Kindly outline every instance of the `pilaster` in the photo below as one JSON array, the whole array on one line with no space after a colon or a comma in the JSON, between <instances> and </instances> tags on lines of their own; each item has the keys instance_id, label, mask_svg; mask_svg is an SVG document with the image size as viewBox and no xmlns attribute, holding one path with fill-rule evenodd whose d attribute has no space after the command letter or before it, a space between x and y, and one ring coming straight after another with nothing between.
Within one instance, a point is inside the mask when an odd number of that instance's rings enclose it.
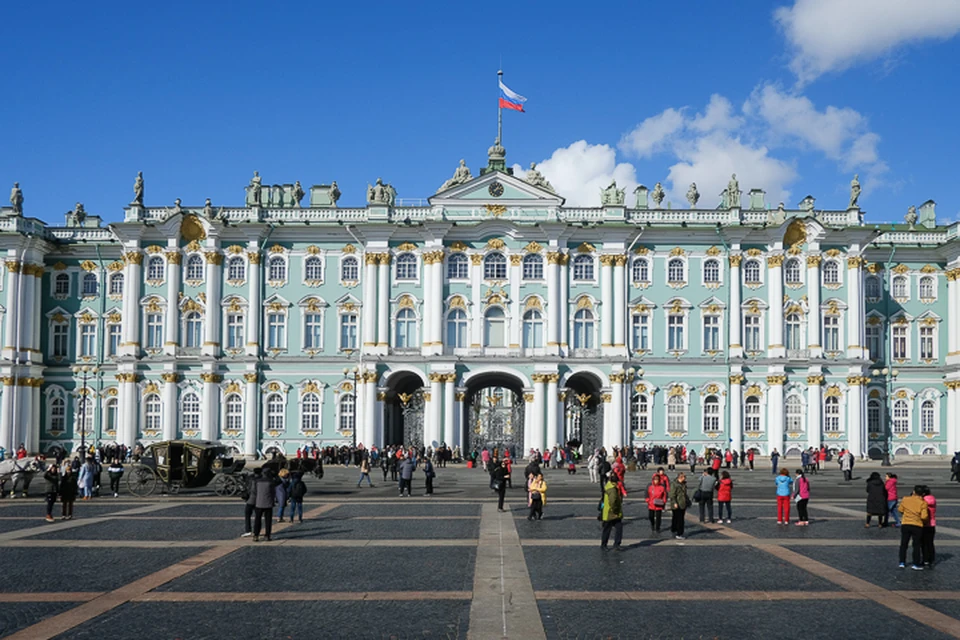
<instances>
[{"instance_id":1,"label":"pilaster","mask_svg":"<svg viewBox=\"0 0 960 640\"><path fill-rule=\"evenodd\" d=\"M625 358L628 354L626 342L626 279L625 275L627 260L627 255L614 255L613 276L614 281L613 286L614 291L613 312L614 323L613 328L613 355Z\"/></svg>"},{"instance_id":2,"label":"pilaster","mask_svg":"<svg viewBox=\"0 0 960 640\"><path fill-rule=\"evenodd\" d=\"M807 270L806 287L808 299L808 324L807 335L808 347L811 358L818 358L822 356L823 349L821 343L821 312L820 307L821 301L820 266L822 259L820 255L809 255L806 260Z\"/></svg>"},{"instance_id":3,"label":"pilaster","mask_svg":"<svg viewBox=\"0 0 960 640\"><path fill-rule=\"evenodd\" d=\"M389 351L390 338L389 323L390 306L389 302L390 284L390 273L391 255L388 251L380 254L378 258L377 297L377 313L376 317L377 329L377 344L376 351L377 355L387 355Z\"/></svg>"},{"instance_id":4,"label":"pilaster","mask_svg":"<svg viewBox=\"0 0 960 640\"><path fill-rule=\"evenodd\" d=\"M259 374L255 372L246 372L244 376L245 386L244 405L244 454L247 458L256 456L259 445L259 418L258 403L260 391L259 386Z\"/></svg>"},{"instance_id":5,"label":"pilaster","mask_svg":"<svg viewBox=\"0 0 960 640\"><path fill-rule=\"evenodd\" d=\"M742 386L745 380L745 376L741 373L737 372L730 375L729 380L730 397L729 401L730 411L730 426L729 424L731 443L731 448L738 451L742 449L743 445L743 421L742 417L743 405L743 395Z\"/></svg>"},{"instance_id":6,"label":"pilaster","mask_svg":"<svg viewBox=\"0 0 960 640\"><path fill-rule=\"evenodd\" d=\"M510 309L509 338L508 344L511 350L519 350L521 345L521 330L523 322L523 310L521 304L521 293L520 289L521 281L521 265L523 256L519 254L514 254L509 256L510 263L509 270L510 302Z\"/></svg>"},{"instance_id":7,"label":"pilaster","mask_svg":"<svg viewBox=\"0 0 960 640\"><path fill-rule=\"evenodd\" d=\"M864 358L864 305L861 283L862 279L862 266L865 261L860 255L847 258L847 276L848 310L846 317L847 330L846 351L848 358L859 359Z\"/></svg>"},{"instance_id":8,"label":"pilaster","mask_svg":"<svg viewBox=\"0 0 960 640\"><path fill-rule=\"evenodd\" d=\"M848 391L847 396L847 423L846 427L848 438L848 445L851 452L858 457L863 457L866 452L864 446L866 441L863 411L863 395L864 385L869 383L869 378L862 376L860 370L851 368L851 372L855 372L847 378Z\"/></svg>"},{"instance_id":9,"label":"pilaster","mask_svg":"<svg viewBox=\"0 0 960 640\"><path fill-rule=\"evenodd\" d=\"M545 391L545 374L532 374L531 379L534 385L532 417L529 428L529 448L537 449L541 451L545 450L547 439L547 435L545 429L544 414L546 389Z\"/></svg>"},{"instance_id":10,"label":"pilaster","mask_svg":"<svg viewBox=\"0 0 960 640\"><path fill-rule=\"evenodd\" d=\"M455 439L454 431L455 429L455 387L456 373L444 374L443 385L443 420L441 442L451 447Z\"/></svg>"},{"instance_id":11,"label":"pilaster","mask_svg":"<svg viewBox=\"0 0 960 640\"><path fill-rule=\"evenodd\" d=\"M558 252L548 252L547 257L546 274L547 294L546 353L553 355L559 354L561 329L561 307L559 285L558 281L560 269L559 265L562 255Z\"/></svg>"},{"instance_id":12,"label":"pilaster","mask_svg":"<svg viewBox=\"0 0 960 640\"><path fill-rule=\"evenodd\" d=\"M436 304L433 294L434 290L432 286L433 276L433 257L431 252L425 252L421 255L422 265L422 282L423 300L421 324L421 343L420 348L422 356L428 356L432 354L433 329Z\"/></svg>"},{"instance_id":13,"label":"pilaster","mask_svg":"<svg viewBox=\"0 0 960 640\"><path fill-rule=\"evenodd\" d=\"M781 374L767 376L767 419L768 451L772 452L773 448L777 448L780 453L784 453L784 419L783 396L783 387L786 382L787 377Z\"/></svg>"},{"instance_id":14,"label":"pilaster","mask_svg":"<svg viewBox=\"0 0 960 640\"><path fill-rule=\"evenodd\" d=\"M740 267L742 260L742 254L731 254L728 259L730 267L729 281L728 283L730 295L729 326L729 350L730 357L742 357L743 353L741 325L742 319L742 305Z\"/></svg>"},{"instance_id":15,"label":"pilaster","mask_svg":"<svg viewBox=\"0 0 960 640\"><path fill-rule=\"evenodd\" d=\"M768 302L770 314L768 326L769 335L768 348L768 355L772 358L781 358L785 356L785 349L783 336L784 328L784 312L782 266L784 259L782 253L767 257L767 283L769 294Z\"/></svg>"},{"instance_id":16,"label":"pilaster","mask_svg":"<svg viewBox=\"0 0 960 640\"><path fill-rule=\"evenodd\" d=\"M948 350L946 361L948 365L960 364L960 266L946 271L948 298L947 320L948 324ZM948 452L954 452L956 448L948 448ZM949 415L956 415L954 412Z\"/></svg>"},{"instance_id":17,"label":"pilaster","mask_svg":"<svg viewBox=\"0 0 960 640\"><path fill-rule=\"evenodd\" d=\"M479 353L483 346L483 309L481 293L482 275L482 266L483 256L480 254L470 254L471 261L470 270L471 294L473 303L470 308L472 315L470 326L471 337L469 346L472 351Z\"/></svg>"},{"instance_id":18,"label":"pilaster","mask_svg":"<svg viewBox=\"0 0 960 640\"><path fill-rule=\"evenodd\" d=\"M808 447L819 449L822 442L822 389L825 379L818 368L811 368L806 379L808 388L807 399L806 431L808 439Z\"/></svg>"},{"instance_id":19,"label":"pilaster","mask_svg":"<svg viewBox=\"0 0 960 640\"><path fill-rule=\"evenodd\" d=\"M181 288L181 261L182 255L176 246L170 248L165 254L166 258L167 302L164 321L165 326L163 351L166 356L176 356L179 337L179 308L178 301Z\"/></svg>"},{"instance_id":20,"label":"pilaster","mask_svg":"<svg viewBox=\"0 0 960 640\"><path fill-rule=\"evenodd\" d=\"M545 374L546 390L545 397L546 405L547 437L546 446L551 447L558 443L562 445L563 435L563 428L558 419L558 409L557 386L559 375L555 373Z\"/></svg>"},{"instance_id":21,"label":"pilaster","mask_svg":"<svg viewBox=\"0 0 960 640\"><path fill-rule=\"evenodd\" d=\"M960 409L960 379L950 380L945 382L947 389L947 413L948 419L945 424L948 454L957 451L960 443L960 421L951 418L957 416Z\"/></svg>"},{"instance_id":22,"label":"pilaster","mask_svg":"<svg viewBox=\"0 0 960 640\"><path fill-rule=\"evenodd\" d=\"M425 410L428 419L425 424L424 433L424 445L428 447L432 447L436 448L439 444L441 431L442 388L442 384L445 379L444 374L438 373L429 373L428 378L430 385L430 391L426 399L427 400Z\"/></svg>"},{"instance_id":23,"label":"pilaster","mask_svg":"<svg viewBox=\"0 0 960 640\"><path fill-rule=\"evenodd\" d=\"M558 268L559 310L558 316L559 320L558 332L559 338L559 352L562 357L568 355L569 347L568 343L569 327L568 317L569 313L569 270L568 266L569 260L569 254L561 253L558 259Z\"/></svg>"},{"instance_id":24,"label":"pilaster","mask_svg":"<svg viewBox=\"0 0 960 640\"><path fill-rule=\"evenodd\" d=\"M610 391L610 403L605 406L604 416L609 415L609 419L605 419L605 431L603 442L608 451L612 451L614 447L623 447L624 418L623 414L624 406L624 382L626 377L621 371L609 374Z\"/></svg>"},{"instance_id":25,"label":"pilaster","mask_svg":"<svg viewBox=\"0 0 960 640\"><path fill-rule=\"evenodd\" d=\"M16 389L14 385L15 379L11 376L3 376L2 381L4 387L2 394L0 394L0 446L4 447L6 451L15 451L18 445L15 441L13 423L13 401Z\"/></svg>"},{"instance_id":26,"label":"pilaster","mask_svg":"<svg viewBox=\"0 0 960 640\"><path fill-rule=\"evenodd\" d=\"M139 405L137 395L137 374L132 372L124 372L116 374L116 378L119 383L119 394L118 407L121 422L117 431L119 443L132 448L137 442L139 418Z\"/></svg>"},{"instance_id":27,"label":"pilaster","mask_svg":"<svg viewBox=\"0 0 960 640\"><path fill-rule=\"evenodd\" d=\"M223 256L215 245L204 252L205 263L206 299L205 307L204 340L202 347L202 355L212 357L219 357L221 346L220 330L221 318L222 267Z\"/></svg>"},{"instance_id":28,"label":"pilaster","mask_svg":"<svg viewBox=\"0 0 960 640\"><path fill-rule=\"evenodd\" d=\"M361 428L359 432L362 436L362 439L358 441L368 448L378 443L376 438L377 408L376 395L377 397L377 381L379 376L376 371L367 371L362 374L364 411L363 420L362 424L357 423Z\"/></svg>"},{"instance_id":29,"label":"pilaster","mask_svg":"<svg viewBox=\"0 0 960 640\"><path fill-rule=\"evenodd\" d=\"M262 257L255 242L249 242L247 255L248 261L248 288L249 310L246 320L246 336L245 355L250 356L258 356L260 352L260 325L262 321L263 294L262 289ZM256 449L245 451L245 455L250 456L256 454Z\"/></svg>"},{"instance_id":30,"label":"pilaster","mask_svg":"<svg viewBox=\"0 0 960 640\"><path fill-rule=\"evenodd\" d=\"M379 259L379 255L375 253L364 252L364 263L363 296L362 301L363 313L366 320L363 324L362 351L363 355L372 355L377 345L377 279L377 266Z\"/></svg>"},{"instance_id":31,"label":"pilaster","mask_svg":"<svg viewBox=\"0 0 960 640\"><path fill-rule=\"evenodd\" d=\"M141 268L143 256L138 247L133 247L123 254L123 258L125 265L124 273L123 322L121 332L124 338L120 346L120 356L138 356L140 352L140 326ZM177 299L168 301L168 304L177 305ZM176 328L167 328L167 331L176 331ZM134 429L133 433L134 437L136 433Z\"/></svg>"},{"instance_id":32,"label":"pilaster","mask_svg":"<svg viewBox=\"0 0 960 640\"><path fill-rule=\"evenodd\" d=\"M18 293L18 285L21 276L22 262L15 260L7 260L5 264L6 268L6 313L4 318L5 328L5 344L3 350L3 358L10 361L15 361L19 359L15 352L17 347L17 323L20 317L20 297ZM6 447L6 440L0 440L0 444ZM17 443L11 448L7 448L8 451L16 449ZM3 400L9 402L5 396Z\"/></svg>"},{"instance_id":33,"label":"pilaster","mask_svg":"<svg viewBox=\"0 0 960 640\"><path fill-rule=\"evenodd\" d=\"M601 333L600 338L602 355L611 355L613 350L613 298L614 294L613 273L613 263L614 255L600 255L601 302L600 307L600 327Z\"/></svg>"},{"instance_id":34,"label":"pilaster","mask_svg":"<svg viewBox=\"0 0 960 640\"><path fill-rule=\"evenodd\" d=\"M177 419L179 414L178 405L178 389L177 384L181 376L174 372L167 372L160 375L163 384L163 403L164 409L162 414L163 436L163 440L173 440L177 438Z\"/></svg>"},{"instance_id":35,"label":"pilaster","mask_svg":"<svg viewBox=\"0 0 960 640\"><path fill-rule=\"evenodd\" d=\"M220 390L219 385L223 378L220 374L209 372L200 373L200 378L203 383L203 407L201 421L201 432L203 440L219 440L219 422Z\"/></svg>"}]
</instances>

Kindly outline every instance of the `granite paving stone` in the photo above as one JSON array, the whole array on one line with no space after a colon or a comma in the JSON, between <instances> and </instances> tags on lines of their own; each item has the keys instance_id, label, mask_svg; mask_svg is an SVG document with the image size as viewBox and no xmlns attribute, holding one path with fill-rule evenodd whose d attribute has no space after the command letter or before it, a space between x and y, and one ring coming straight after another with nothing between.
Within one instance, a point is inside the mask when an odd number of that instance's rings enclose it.
<instances>
[{"instance_id":1,"label":"granite paving stone","mask_svg":"<svg viewBox=\"0 0 960 640\"><path fill-rule=\"evenodd\" d=\"M960 600L956 599L918 599L916 602L954 618L960 620Z\"/></svg>"},{"instance_id":2,"label":"granite paving stone","mask_svg":"<svg viewBox=\"0 0 960 640\"><path fill-rule=\"evenodd\" d=\"M140 504L125 504L95 501L88 503L77 501L74 505L74 519L105 516L127 510L133 509L151 504L147 502ZM42 517L46 514L45 502L41 500L30 500L7 506L0 507L0 517ZM58 502L54 508L53 514L58 518L61 512L61 506Z\"/></svg>"},{"instance_id":3,"label":"granite paving stone","mask_svg":"<svg viewBox=\"0 0 960 640\"><path fill-rule=\"evenodd\" d=\"M811 525L802 527L796 526L796 514L792 513L791 522L788 526L777 525L775 520L759 519L743 519L735 518L731 524L725 526L758 538L782 540L799 539L812 539L867 540L895 544L899 544L899 530L892 528L878 529L875 518L871 529L866 529L860 520L833 520L811 513Z\"/></svg>"},{"instance_id":4,"label":"granite paving stone","mask_svg":"<svg viewBox=\"0 0 960 640\"><path fill-rule=\"evenodd\" d=\"M453 520L431 520L429 516L412 520L363 520L325 516L318 520L305 520L303 524L297 524L278 534L275 539L319 539L350 540L373 539L377 540L396 539L457 539L477 539L479 535L479 519Z\"/></svg>"},{"instance_id":5,"label":"granite paving stone","mask_svg":"<svg viewBox=\"0 0 960 640\"><path fill-rule=\"evenodd\" d=\"M960 590L960 572L956 572L957 553L952 546L945 551L937 551L937 565L933 570L911 571L912 551L907 549L907 569L898 569L898 560L899 539L888 546L880 547L855 547L833 546L809 547L788 547L792 550L862 579L891 590Z\"/></svg>"},{"instance_id":6,"label":"granite paving stone","mask_svg":"<svg viewBox=\"0 0 960 640\"><path fill-rule=\"evenodd\" d=\"M0 533L5 533L15 531L22 529L34 528L47 523L46 522L41 515L40 517L22 518L7 520L0 520Z\"/></svg>"},{"instance_id":7,"label":"granite paving stone","mask_svg":"<svg viewBox=\"0 0 960 640\"><path fill-rule=\"evenodd\" d=\"M480 516L481 504L459 504L444 502L423 503L419 502L408 502L397 497L398 502L394 504L375 503L369 504L351 504L339 506L327 513L325 517L334 517L339 518L346 517L369 516L388 517L392 516L415 517L446 516Z\"/></svg>"},{"instance_id":8,"label":"granite paving stone","mask_svg":"<svg viewBox=\"0 0 960 640\"><path fill-rule=\"evenodd\" d=\"M545 509L543 519L538 521L527 521L525 512L514 518L520 539L596 539L598 544L601 533L601 523L594 517L586 520L571 517L567 514L555 512L548 513ZM635 519L629 519L624 522L624 539L663 540L672 538L669 532L670 526L670 515L668 511L663 518L660 536L651 533L649 521L645 510ZM685 536L691 539L718 539L724 537L721 533L687 522Z\"/></svg>"},{"instance_id":9,"label":"granite paving stone","mask_svg":"<svg viewBox=\"0 0 960 640\"><path fill-rule=\"evenodd\" d=\"M72 602L21 602L11 603L5 602L0 605L0 637L4 637L24 628L74 607L80 603Z\"/></svg>"},{"instance_id":10,"label":"granite paving stone","mask_svg":"<svg viewBox=\"0 0 960 640\"><path fill-rule=\"evenodd\" d=\"M236 538L243 532L243 521L227 522L219 520L165 520L161 521L144 519L128 520L123 517L82 527L31 536L34 540L148 540L166 541L177 540L224 540Z\"/></svg>"}]
</instances>

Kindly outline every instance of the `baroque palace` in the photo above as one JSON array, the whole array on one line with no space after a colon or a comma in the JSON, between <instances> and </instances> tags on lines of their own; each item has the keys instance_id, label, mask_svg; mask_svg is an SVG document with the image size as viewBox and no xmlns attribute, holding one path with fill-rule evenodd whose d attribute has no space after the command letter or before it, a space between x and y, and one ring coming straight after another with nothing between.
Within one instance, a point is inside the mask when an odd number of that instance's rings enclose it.
<instances>
[{"instance_id":1,"label":"baroque palace","mask_svg":"<svg viewBox=\"0 0 960 640\"><path fill-rule=\"evenodd\" d=\"M498 140L478 177L464 165L427 202L405 203L380 179L368 188L365 208L340 208L338 185L265 185L255 173L240 208L144 206L142 175L122 222L105 226L79 204L58 227L24 215L18 186L0 217L3 263L0 443L9 450L23 442L31 452L110 442L129 444L184 437L223 441L242 454L279 450L291 453L304 444L409 444L513 447L517 454L577 439L585 447L677 443L788 452L822 444L866 455L945 454L958 450L960 377L960 225L937 226L932 200L908 213L906 224L865 224L855 177L848 208L820 210L809 195L794 209L768 207L762 190L741 191L734 175L717 208L700 208L695 184L687 195L689 208L664 207L661 184L626 194L614 184L603 190L599 208L570 208L534 166L521 178L508 169Z\"/></svg>"}]
</instances>

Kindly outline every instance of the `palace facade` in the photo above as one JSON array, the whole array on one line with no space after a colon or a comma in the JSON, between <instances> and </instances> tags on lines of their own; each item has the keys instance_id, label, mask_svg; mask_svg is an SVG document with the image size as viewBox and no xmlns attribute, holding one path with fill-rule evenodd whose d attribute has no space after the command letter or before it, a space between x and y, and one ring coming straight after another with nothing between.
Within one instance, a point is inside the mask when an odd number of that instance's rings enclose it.
<instances>
[{"instance_id":1,"label":"palace facade","mask_svg":"<svg viewBox=\"0 0 960 640\"><path fill-rule=\"evenodd\" d=\"M756 188L743 199L733 182L720 208L661 209L662 191L626 193L610 185L599 208L571 208L535 170L522 179L506 169L501 146L494 145L488 166L475 178L463 165L436 195L415 207L396 200L394 188L379 181L369 188L365 208L338 208L336 185L312 187L305 207L300 185L261 185L259 175L248 185L244 207L145 207L141 187L121 222L106 226L77 206L63 226L51 226L11 208L0 210L3 276L0 444L10 450L22 441L32 451L77 447L81 441L132 444L180 437L221 440L245 455L275 448L289 453L306 443L506 445L520 452L577 439L587 448L633 443L755 448L764 454L826 444L864 454L948 454L958 449L960 376L960 225L937 226L931 201L905 224L873 226L858 207L824 211L809 196L795 209L772 209Z\"/></svg>"}]
</instances>

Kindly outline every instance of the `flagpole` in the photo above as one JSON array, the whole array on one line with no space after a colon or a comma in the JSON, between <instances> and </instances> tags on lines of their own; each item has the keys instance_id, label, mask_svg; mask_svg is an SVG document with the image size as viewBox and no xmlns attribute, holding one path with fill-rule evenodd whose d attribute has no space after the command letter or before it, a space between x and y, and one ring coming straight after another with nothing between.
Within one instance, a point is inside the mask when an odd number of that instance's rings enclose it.
<instances>
[{"instance_id":1,"label":"flagpole","mask_svg":"<svg viewBox=\"0 0 960 640\"><path fill-rule=\"evenodd\" d=\"M498 133L497 140L502 147L502 108L500 105L499 96L498 98ZM502 81L502 76L503 74L502 69L498 71L498 97L499 95L499 85Z\"/></svg>"}]
</instances>

